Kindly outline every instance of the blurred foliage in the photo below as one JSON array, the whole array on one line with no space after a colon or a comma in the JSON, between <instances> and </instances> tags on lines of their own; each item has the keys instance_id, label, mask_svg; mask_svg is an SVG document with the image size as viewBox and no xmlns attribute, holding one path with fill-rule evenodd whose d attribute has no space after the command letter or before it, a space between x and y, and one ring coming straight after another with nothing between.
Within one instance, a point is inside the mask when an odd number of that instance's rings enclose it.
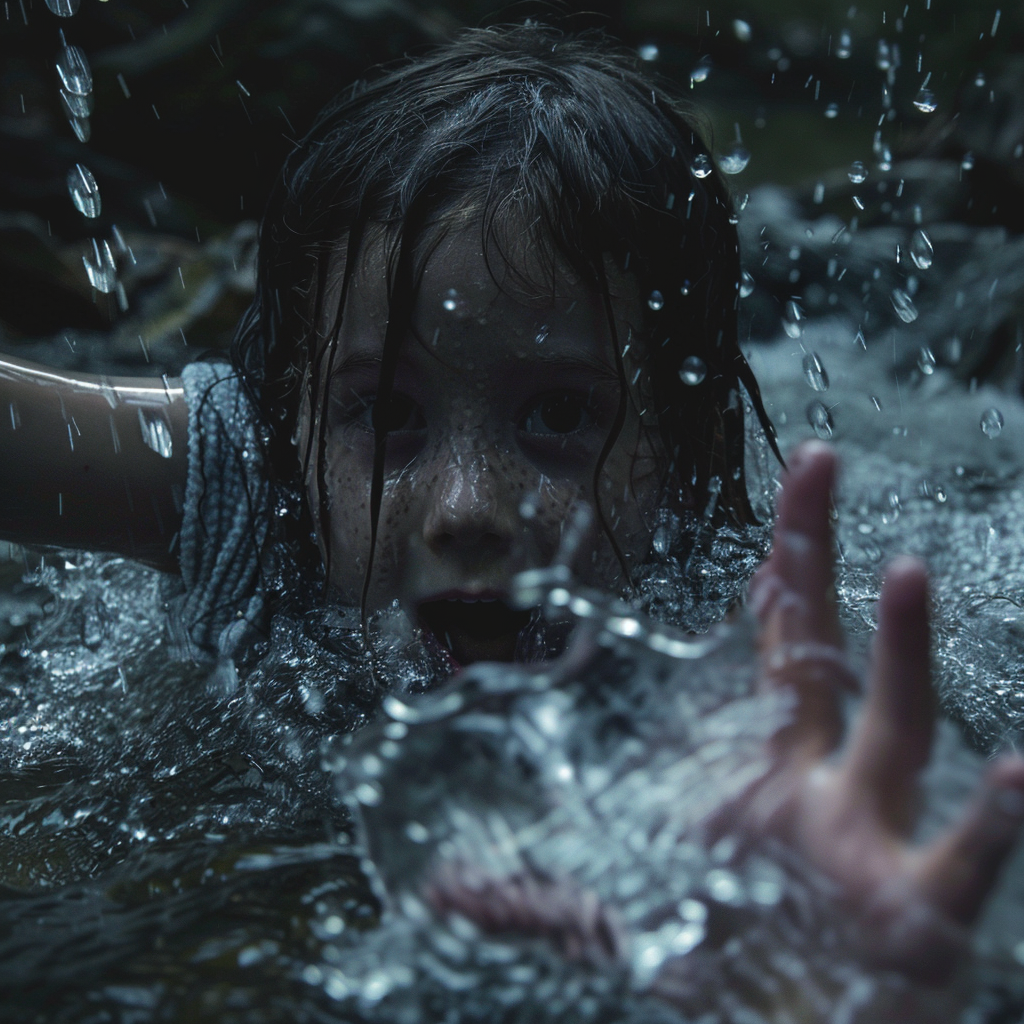
<instances>
[{"instance_id":1,"label":"blurred foliage","mask_svg":"<svg viewBox=\"0 0 1024 1024\"><path fill-rule=\"evenodd\" d=\"M739 193L763 181L801 184L858 159L869 160L887 85L891 109L884 130L895 152L957 157L981 140L964 140L957 113L969 107L976 78L997 79L1024 47L1024 8L941 0L902 3L793 0L726 0L712 8L686 0L597 0L581 12L566 4L450 2L443 6L415 0L84 0L73 18L56 17L42 0L6 0L0 25L0 345L80 368L144 365L173 370L199 346L224 345L245 290L237 269L251 253L233 232L240 222L259 217L264 196L288 148L322 105L371 66L417 52L466 26L538 18L575 28L600 27L649 58L660 73L686 86L707 116L717 148L740 137L753 156L747 169L733 180ZM55 65L63 34L68 43L82 48L93 66L95 106L88 143L76 139L61 109ZM125 277L127 312L110 296L94 294L80 264L91 237L108 238L115 223L141 259ZM104 206L100 218L87 222L69 201L65 176L76 162L86 165L98 180ZM938 111L930 116L914 108L914 98L928 72ZM891 47L899 66L889 75L877 65L880 40ZM1003 167L1009 186L1020 187L1019 172ZM691 71L710 65L703 81L691 80ZM1024 123L1018 108L1002 119ZM849 36L848 56L840 56L844 32ZM96 340L111 330L114 344ZM162 343L180 335L176 349ZM213 255L204 244L218 238Z\"/></svg>"}]
</instances>

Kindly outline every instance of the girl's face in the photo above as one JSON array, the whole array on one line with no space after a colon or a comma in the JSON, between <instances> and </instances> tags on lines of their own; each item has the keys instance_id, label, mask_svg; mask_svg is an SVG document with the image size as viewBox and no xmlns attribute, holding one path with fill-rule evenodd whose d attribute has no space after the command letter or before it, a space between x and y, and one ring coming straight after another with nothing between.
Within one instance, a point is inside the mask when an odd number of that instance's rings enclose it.
<instances>
[{"instance_id":1,"label":"girl's face","mask_svg":"<svg viewBox=\"0 0 1024 1024\"><path fill-rule=\"evenodd\" d=\"M526 617L503 604L515 573L551 563L575 502L594 502L594 473L617 412L622 385L602 300L567 277L555 281L544 299L527 296L525 286L511 278L499 256L485 263L479 224L449 234L428 259L414 309L411 331L401 345L389 408L383 496L369 592L369 609L383 609L396 600L412 619L435 634L462 665L478 660L511 660ZM365 255L351 285L323 414L328 417L325 478L329 493L329 522L319 543L329 547L331 580L347 603L359 604L370 550L370 494L374 455L372 411L376 398L388 309L380 248ZM628 385L625 423L605 463L598 485L601 507L622 553L631 565L646 554L650 542L649 515L659 499L655 433L642 410L642 384ZM595 528L593 550L574 567L586 581L616 590L623 587L622 569L604 532ZM631 281L613 273L610 286L621 346L638 336L639 302ZM623 358L626 380L632 381L640 367L635 339ZM311 508L319 508L316 466L311 467L308 484ZM300 444L311 435L308 406L300 421Z\"/></svg>"}]
</instances>

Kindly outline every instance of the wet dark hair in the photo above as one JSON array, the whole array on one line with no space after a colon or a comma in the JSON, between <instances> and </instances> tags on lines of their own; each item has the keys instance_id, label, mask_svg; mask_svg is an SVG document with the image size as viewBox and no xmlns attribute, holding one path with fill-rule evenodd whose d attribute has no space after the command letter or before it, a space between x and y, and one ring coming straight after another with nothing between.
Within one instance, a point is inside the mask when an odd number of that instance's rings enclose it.
<instances>
[{"instance_id":1,"label":"wet dark hair","mask_svg":"<svg viewBox=\"0 0 1024 1024\"><path fill-rule=\"evenodd\" d=\"M350 282L367 241L385 238L389 312L375 411L376 456L371 491L371 536L375 541L383 484L387 407L399 348L409 333L419 276L439 225L479 213L487 252L498 250L513 274L524 276L523 252L554 273L567 268L604 301L622 385L618 412L595 471L595 503L598 478L626 417L627 387L606 274L608 260L633 277L643 298L644 379L665 452L664 478L700 510L715 493L719 521L754 522L744 478L744 387L774 449L774 442L756 382L737 344L737 310L740 262L730 196L684 104L628 55L597 34L571 36L532 22L521 26L469 30L429 54L356 84L327 108L288 159L270 199L261 229L256 297L235 338L233 360L261 415L268 472L276 493L301 509L297 519L283 516L300 563L320 563L312 528L328 521L326 466L327 415L314 416L307 450L299 453L292 441L304 395L314 410L324 407ZM306 508L304 474L314 454L318 468L320 509ZM687 358L691 371L687 384L680 373Z\"/></svg>"}]
</instances>

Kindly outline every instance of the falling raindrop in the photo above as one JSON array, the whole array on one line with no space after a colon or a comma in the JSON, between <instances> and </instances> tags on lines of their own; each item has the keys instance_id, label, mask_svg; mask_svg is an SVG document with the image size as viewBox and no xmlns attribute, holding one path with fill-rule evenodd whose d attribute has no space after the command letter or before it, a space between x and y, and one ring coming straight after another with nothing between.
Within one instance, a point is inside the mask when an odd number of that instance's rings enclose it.
<instances>
[{"instance_id":1,"label":"falling raindrop","mask_svg":"<svg viewBox=\"0 0 1024 1024\"><path fill-rule=\"evenodd\" d=\"M936 365L936 359L931 349L926 346L922 346L919 352L918 367L923 375L929 376L934 373Z\"/></svg>"},{"instance_id":2,"label":"falling raindrop","mask_svg":"<svg viewBox=\"0 0 1024 1024\"><path fill-rule=\"evenodd\" d=\"M173 453L173 441L170 428L160 412L154 410L138 407L138 414L139 422L144 443L153 451L164 458L170 458Z\"/></svg>"},{"instance_id":3,"label":"falling raindrop","mask_svg":"<svg viewBox=\"0 0 1024 1024\"><path fill-rule=\"evenodd\" d=\"M643 61L654 61L658 59L659 55L659 50L658 46L652 43L647 43L638 47L638 54Z\"/></svg>"},{"instance_id":4,"label":"falling raindrop","mask_svg":"<svg viewBox=\"0 0 1024 1024\"><path fill-rule=\"evenodd\" d=\"M456 289L450 288L447 292L446 296L442 304L445 311L453 312L459 307L459 295Z\"/></svg>"},{"instance_id":5,"label":"falling raindrop","mask_svg":"<svg viewBox=\"0 0 1024 1024\"><path fill-rule=\"evenodd\" d=\"M101 211L101 199L97 184L93 175L87 168L80 164L76 164L67 174L67 187L73 203L78 211L87 218L97 218Z\"/></svg>"},{"instance_id":6,"label":"falling raindrop","mask_svg":"<svg viewBox=\"0 0 1024 1024\"><path fill-rule=\"evenodd\" d=\"M964 171L969 171L973 169L975 161L974 155L971 151L967 151L964 155L961 161L961 169Z\"/></svg>"},{"instance_id":7,"label":"falling raindrop","mask_svg":"<svg viewBox=\"0 0 1024 1024\"><path fill-rule=\"evenodd\" d=\"M915 266L922 271L928 269L932 266L934 255L933 246L930 239L923 229L916 229L912 237L909 249L911 258Z\"/></svg>"},{"instance_id":8,"label":"falling raindrop","mask_svg":"<svg viewBox=\"0 0 1024 1024\"><path fill-rule=\"evenodd\" d=\"M691 166L691 170L694 176L700 179L708 177L712 171L712 166L711 161L707 154L703 153L699 153L695 156Z\"/></svg>"},{"instance_id":9,"label":"falling raindrop","mask_svg":"<svg viewBox=\"0 0 1024 1024\"><path fill-rule=\"evenodd\" d=\"M848 172L848 176L850 181L855 184L859 184L864 182L868 176L867 169L862 161L854 161Z\"/></svg>"},{"instance_id":10,"label":"falling raindrop","mask_svg":"<svg viewBox=\"0 0 1024 1024\"><path fill-rule=\"evenodd\" d=\"M930 89L925 88L921 88L913 101L914 107L921 112L930 114L936 110L937 104L934 94Z\"/></svg>"},{"instance_id":11,"label":"falling raindrop","mask_svg":"<svg viewBox=\"0 0 1024 1024\"><path fill-rule=\"evenodd\" d=\"M660 311L664 306L664 297L660 291L655 290L650 293L647 303L649 308L653 311Z\"/></svg>"},{"instance_id":12,"label":"falling raindrop","mask_svg":"<svg viewBox=\"0 0 1024 1024\"><path fill-rule=\"evenodd\" d=\"M755 286L755 282L753 276L747 271L743 271L741 277L739 288L739 293L741 298L747 298L753 293Z\"/></svg>"},{"instance_id":13,"label":"falling raindrop","mask_svg":"<svg viewBox=\"0 0 1024 1024\"><path fill-rule=\"evenodd\" d=\"M723 173L731 175L739 174L748 166L751 157L748 150L739 143L735 143L725 154L721 155L718 162Z\"/></svg>"},{"instance_id":14,"label":"falling raindrop","mask_svg":"<svg viewBox=\"0 0 1024 1024\"><path fill-rule=\"evenodd\" d=\"M980 421L980 427L982 431L988 438L993 439L997 437L1001 434L1004 424L1004 418L1000 411L994 406L985 410L982 415Z\"/></svg>"},{"instance_id":15,"label":"falling raindrop","mask_svg":"<svg viewBox=\"0 0 1024 1024\"><path fill-rule=\"evenodd\" d=\"M905 291L899 288L894 288L890 297L894 309L899 318L905 323L911 323L917 319L918 315L918 311L911 298Z\"/></svg>"},{"instance_id":16,"label":"falling raindrop","mask_svg":"<svg viewBox=\"0 0 1024 1024\"><path fill-rule=\"evenodd\" d=\"M798 304L795 300L789 300L786 305L785 312L782 321L783 328L788 337L795 339L799 338L803 332L803 326L802 322L804 318L803 312Z\"/></svg>"},{"instance_id":17,"label":"falling raindrop","mask_svg":"<svg viewBox=\"0 0 1024 1024\"><path fill-rule=\"evenodd\" d=\"M736 37L740 42L748 42L752 37L752 30L749 23L741 19L734 19L732 23L733 30Z\"/></svg>"},{"instance_id":18,"label":"falling raindrop","mask_svg":"<svg viewBox=\"0 0 1024 1024\"><path fill-rule=\"evenodd\" d=\"M75 135L80 142L84 143L88 142L91 136L91 126L88 118L84 118L70 117L69 123Z\"/></svg>"},{"instance_id":19,"label":"falling raindrop","mask_svg":"<svg viewBox=\"0 0 1024 1024\"><path fill-rule=\"evenodd\" d=\"M840 59L847 59L851 56L852 48L852 41L849 31L843 30L840 35L836 50L836 56Z\"/></svg>"},{"instance_id":20,"label":"falling raindrop","mask_svg":"<svg viewBox=\"0 0 1024 1024\"><path fill-rule=\"evenodd\" d=\"M706 56L701 58L691 72L690 77L691 85L706 81L711 71L711 59Z\"/></svg>"},{"instance_id":21,"label":"falling raindrop","mask_svg":"<svg viewBox=\"0 0 1024 1024\"><path fill-rule=\"evenodd\" d=\"M862 330L858 330L854 340L854 343L859 346L862 350L867 351L867 345L866 340Z\"/></svg>"},{"instance_id":22,"label":"falling raindrop","mask_svg":"<svg viewBox=\"0 0 1024 1024\"><path fill-rule=\"evenodd\" d=\"M830 410L820 401L816 401L808 405L806 412L807 420L817 437L824 440L830 439L833 433L834 425Z\"/></svg>"},{"instance_id":23,"label":"falling raindrop","mask_svg":"<svg viewBox=\"0 0 1024 1024\"><path fill-rule=\"evenodd\" d=\"M66 117L70 119L88 117L93 111L93 101L92 94L77 95L61 88L59 92L62 107Z\"/></svg>"},{"instance_id":24,"label":"falling raindrop","mask_svg":"<svg viewBox=\"0 0 1024 1024\"><path fill-rule=\"evenodd\" d=\"M837 117L839 112L839 107L838 103L832 102L825 107L824 116L828 119L833 119Z\"/></svg>"},{"instance_id":25,"label":"falling raindrop","mask_svg":"<svg viewBox=\"0 0 1024 1024\"><path fill-rule=\"evenodd\" d=\"M535 337L535 343L539 345L544 343L548 338L550 334L550 326L544 323L539 329Z\"/></svg>"},{"instance_id":26,"label":"falling raindrop","mask_svg":"<svg viewBox=\"0 0 1024 1024\"><path fill-rule=\"evenodd\" d=\"M974 81L974 85L978 88L983 88L986 83L986 79L984 73L981 71L977 71Z\"/></svg>"},{"instance_id":27,"label":"falling raindrop","mask_svg":"<svg viewBox=\"0 0 1024 1024\"><path fill-rule=\"evenodd\" d=\"M886 40L880 39L878 43L876 54L876 65L880 70L887 71L892 67L892 55L889 45Z\"/></svg>"},{"instance_id":28,"label":"falling raindrop","mask_svg":"<svg viewBox=\"0 0 1024 1024\"><path fill-rule=\"evenodd\" d=\"M703 382L707 374L707 367L703 360L696 356L690 356L685 359L679 372L680 379L689 386L695 386Z\"/></svg>"},{"instance_id":29,"label":"falling raindrop","mask_svg":"<svg viewBox=\"0 0 1024 1024\"><path fill-rule=\"evenodd\" d=\"M871 395L870 399L876 411L882 411L882 404L880 399L876 395Z\"/></svg>"},{"instance_id":30,"label":"falling raindrop","mask_svg":"<svg viewBox=\"0 0 1024 1024\"><path fill-rule=\"evenodd\" d=\"M962 356L962 342L957 336L953 336L946 341L943 348L944 360L951 365L957 364L960 360Z\"/></svg>"},{"instance_id":31,"label":"falling raindrop","mask_svg":"<svg viewBox=\"0 0 1024 1024\"><path fill-rule=\"evenodd\" d=\"M84 53L78 46L65 46L56 60L56 68L64 88L69 93L80 96L85 96L92 92L93 86L93 79L89 63Z\"/></svg>"},{"instance_id":32,"label":"falling raindrop","mask_svg":"<svg viewBox=\"0 0 1024 1024\"><path fill-rule=\"evenodd\" d=\"M46 5L51 12L60 17L70 17L76 14L80 5L80 0L45 0Z\"/></svg>"},{"instance_id":33,"label":"falling raindrop","mask_svg":"<svg viewBox=\"0 0 1024 1024\"><path fill-rule=\"evenodd\" d=\"M829 387L829 379L828 374L819 356L814 352L809 352L804 355L802 363L804 376L811 388L817 392L827 391Z\"/></svg>"},{"instance_id":34,"label":"falling raindrop","mask_svg":"<svg viewBox=\"0 0 1024 1024\"><path fill-rule=\"evenodd\" d=\"M113 255L108 243L91 239L92 252L82 257L90 283L96 290L106 294L114 291L116 284L116 267Z\"/></svg>"}]
</instances>

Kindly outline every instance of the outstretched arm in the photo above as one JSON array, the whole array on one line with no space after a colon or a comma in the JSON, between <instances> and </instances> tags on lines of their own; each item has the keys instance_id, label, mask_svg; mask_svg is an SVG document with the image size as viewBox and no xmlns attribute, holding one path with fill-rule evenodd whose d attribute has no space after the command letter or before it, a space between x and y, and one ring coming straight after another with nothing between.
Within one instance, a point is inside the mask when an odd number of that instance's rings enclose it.
<instances>
[{"instance_id":1,"label":"outstretched arm","mask_svg":"<svg viewBox=\"0 0 1024 1024\"><path fill-rule=\"evenodd\" d=\"M15 542L107 551L128 555L169 571L178 568L171 546L180 526L187 464L187 409L180 380L141 378L109 378L93 375L72 376L8 356L0 356L0 536Z\"/></svg>"}]
</instances>

